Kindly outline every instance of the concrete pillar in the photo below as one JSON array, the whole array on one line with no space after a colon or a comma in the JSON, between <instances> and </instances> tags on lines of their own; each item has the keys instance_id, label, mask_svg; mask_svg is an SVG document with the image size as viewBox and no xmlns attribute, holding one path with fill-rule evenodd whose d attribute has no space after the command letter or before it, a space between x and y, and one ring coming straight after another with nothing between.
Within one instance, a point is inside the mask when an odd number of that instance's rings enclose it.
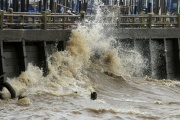
<instances>
[{"instance_id":1,"label":"concrete pillar","mask_svg":"<svg viewBox=\"0 0 180 120\"><path fill-rule=\"evenodd\" d=\"M48 64L46 60L47 58L46 42L47 41L43 41L38 43L39 53L39 59L40 63L39 67L42 68L43 68L43 74L45 77L48 73Z\"/></svg>"},{"instance_id":2,"label":"concrete pillar","mask_svg":"<svg viewBox=\"0 0 180 120\"><path fill-rule=\"evenodd\" d=\"M179 40L176 38L166 38L168 39L164 39L165 47L165 52L166 62L167 78L170 79L178 79L180 76L180 66L179 51Z\"/></svg>"},{"instance_id":3,"label":"concrete pillar","mask_svg":"<svg viewBox=\"0 0 180 120\"><path fill-rule=\"evenodd\" d=\"M18 61L20 72L23 71L25 71L27 67L27 59L25 45L25 41L23 41L19 43L14 44L17 46L16 49L18 57Z\"/></svg>"},{"instance_id":4,"label":"concrete pillar","mask_svg":"<svg viewBox=\"0 0 180 120\"><path fill-rule=\"evenodd\" d=\"M151 63L151 67L152 75L150 75L154 78L159 79L167 79L166 61L165 52L164 39L151 39L150 42L150 47Z\"/></svg>"},{"instance_id":5,"label":"concrete pillar","mask_svg":"<svg viewBox=\"0 0 180 120\"><path fill-rule=\"evenodd\" d=\"M4 73L4 66L3 68L4 63L3 50L3 41L0 41L0 75L3 75ZM5 78L3 77L1 77L0 80L0 82L3 82Z\"/></svg>"}]
</instances>

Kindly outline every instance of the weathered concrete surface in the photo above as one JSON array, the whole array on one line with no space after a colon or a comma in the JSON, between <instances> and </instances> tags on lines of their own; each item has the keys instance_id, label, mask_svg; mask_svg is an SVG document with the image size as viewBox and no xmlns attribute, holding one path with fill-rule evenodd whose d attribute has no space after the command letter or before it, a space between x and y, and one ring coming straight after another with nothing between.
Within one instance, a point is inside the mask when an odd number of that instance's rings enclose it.
<instances>
[{"instance_id":1,"label":"weathered concrete surface","mask_svg":"<svg viewBox=\"0 0 180 120\"><path fill-rule=\"evenodd\" d=\"M0 30L0 41L8 41L12 42L25 40L30 41L64 41L68 40L71 32L71 30L17 30L13 29L15 30L10 29L12 30ZM174 29L164 29L166 28L158 29L143 29L137 28L139 29L135 29L131 28L133 29L117 29L114 33L114 34L117 38L124 39L128 38L132 39L145 38L180 38L180 29L172 28Z\"/></svg>"},{"instance_id":2,"label":"weathered concrete surface","mask_svg":"<svg viewBox=\"0 0 180 120\"><path fill-rule=\"evenodd\" d=\"M25 40L30 41L64 41L68 40L71 32L71 30L14 30L16 29L12 30L13 29L9 30L0 30L0 41L6 41L13 42Z\"/></svg>"},{"instance_id":3,"label":"weathered concrete surface","mask_svg":"<svg viewBox=\"0 0 180 120\"><path fill-rule=\"evenodd\" d=\"M133 29L116 29L118 30L114 33L116 37L122 39L120 38L124 39L128 38L132 39L145 38L180 38L180 29L172 28L174 29L164 29L166 28L158 29L160 28L156 29L143 29L137 28L139 29L135 29L131 28Z\"/></svg>"}]
</instances>

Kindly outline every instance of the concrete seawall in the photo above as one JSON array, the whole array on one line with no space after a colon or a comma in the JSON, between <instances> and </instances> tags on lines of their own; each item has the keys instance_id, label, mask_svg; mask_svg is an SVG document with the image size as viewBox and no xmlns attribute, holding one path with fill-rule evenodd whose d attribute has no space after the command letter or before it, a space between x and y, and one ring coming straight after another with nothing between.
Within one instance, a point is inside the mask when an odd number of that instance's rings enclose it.
<instances>
[{"instance_id":1,"label":"concrete seawall","mask_svg":"<svg viewBox=\"0 0 180 120\"><path fill-rule=\"evenodd\" d=\"M58 50L60 51L65 49L66 43L66 42L69 38L71 30L0 30L0 57L1 55L0 64L0 74L5 74L4 79L3 77L0 81L2 81L8 77L13 77L18 76L21 72L26 70L27 66L28 63L32 63L42 68L43 68L44 74L45 75L48 73L47 68L48 67L46 61L47 55L52 53L55 49L54 45L56 45Z\"/></svg>"},{"instance_id":2,"label":"concrete seawall","mask_svg":"<svg viewBox=\"0 0 180 120\"><path fill-rule=\"evenodd\" d=\"M148 69L144 69L145 74L158 79L175 79L179 80L180 76L180 29L141 29L137 28L139 29L118 29L115 34L115 37L116 35L118 41L125 41L124 44L130 43L133 48L140 53L149 60L149 64Z\"/></svg>"},{"instance_id":3,"label":"concrete seawall","mask_svg":"<svg viewBox=\"0 0 180 120\"><path fill-rule=\"evenodd\" d=\"M27 30L16 30L18 29L14 30L13 29L9 30L0 30L0 41L6 41L4 42L9 41L24 41L22 40L29 41L64 41L68 40L69 36L71 32L71 30L33 30L35 29Z\"/></svg>"},{"instance_id":4,"label":"concrete seawall","mask_svg":"<svg viewBox=\"0 0 180 120\"><path fill-rule=\"evenodd\" d=\"M0 74L6 73L6 76L2 79L6 79L6 77L13 77L18 76L21 72L26 70L27 64L31 62L39 67L43 68L45 76L48 73L47 68L48 67L46 61L47 55L52 53L54 50L55 43L59 51L64 50L66 45L66 41L68 40L72 30L14 30L0 30L0 57L1 55L0 64ZM114 31L114 35L118 41L124 41L124 44L129 43L131 44L132 49L135 49L141 53L145 57L149 60L148 68L144 69L143 75L148 75L155 78L162 79L179 79L180 77L180 35L179 33L180 29L143 29L137 28L139 29L117 29Z\"/></svg>"},{"instance_id":5,"label":"concrete seawall","mask_svg":"<svg viewBox=\"0 0 180 120\"><path fill-rule=\"evenodd\" d=\"M116 30L115 35L119 38L123 38L121 39L126 38L180 38L180 29L176 28L172 28L166 29L165 28L159 29L161 28L153 29L146 29L136 28L138 29L134 28L130 29L131 28L124 28L126 29L119 28L121 29L117 29L117 32Z\"/></svg>"}]
</instances>

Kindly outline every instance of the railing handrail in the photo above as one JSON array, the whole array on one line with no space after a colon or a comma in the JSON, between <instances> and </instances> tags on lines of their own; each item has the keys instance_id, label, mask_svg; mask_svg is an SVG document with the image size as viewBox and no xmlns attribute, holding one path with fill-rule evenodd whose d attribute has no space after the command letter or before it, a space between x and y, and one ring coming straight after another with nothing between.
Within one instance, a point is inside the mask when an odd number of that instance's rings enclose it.
<instances>
[{"instance_id":1,"label":"railing handrail","mask_svg":"<svg viewBox=\"0 0 180 120\"><path fill-rule=\"evenodd\" d=\"M40 17L43 15L41 14L15 14L5 13L4 16L8 16L19 17L24 17L22 16L27 17L32 17L30 16L35 17ZM58 14L56 15L47 15L47 17L80 17L80 15L66 15L60 14L62 15Z\"/></svg>"},{"instance_id":2,"label":"railing handrail","mask_svg":"<svg viewBox=\"0 0 180 120\"><path fill-rule=\"evenodd\" d=\"M47 17L80 17L80 15L47 15Z\"/></svg>"},{"instance_id":3,"label":"railing handrail","mask_svg":"<svg viewBox=\"0 0 180 120\"><path fill-rule=\"evenodd\" d=\"M13 14L5 13L4 16L11 17L32 17L30 16L35 17L41 17L43 15L39 14Z\"/></svg>"},{"instance_id":4,"label":"railing handrail","mask_svg":"<svg viewBox=\"0 0 180 120\"><path fill-rule=\"evenodd\" d=\"M41 13L37 12L13 12L13 14L23 14L30 15L28 14L33 15L41 15ZM70 15L67 13L50 13L53 15ZM4 12L4 14L9 14L9 12ZM50 11L49 10L49 12L50 12Z\"/></svg>"},{"instance_id":5,"label":"railing handrail","mask_svg":"<svg viewBox=\"0 0 180 120\"><path fill-rule=\"evenodd\" d=\"M148 16L148 14L130 14L128 15L119 15L122 17L137 17L144 16ZM176 16L178 15L163 15L151 14L152 16L163 17Z\"/></svg>"}]
</instances>

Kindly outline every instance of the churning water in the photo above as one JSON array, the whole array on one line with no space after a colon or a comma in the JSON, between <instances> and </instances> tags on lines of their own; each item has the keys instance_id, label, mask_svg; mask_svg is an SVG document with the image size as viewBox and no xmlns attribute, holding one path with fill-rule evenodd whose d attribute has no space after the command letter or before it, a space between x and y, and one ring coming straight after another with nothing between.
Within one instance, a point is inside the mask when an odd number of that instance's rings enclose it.
<instances>
[{"instance_id":1,"label":"churning water","mask_svg":"<svg viewBox=\"0 0 180 120\"><path fill-rule=\"evenodd\" d=\"M131 119L139 120L152 119L156 120L163 119L171 119L175 120L180 118L180 110L179 112L180 104L180 82L169 80L160 80L152 79L149 77L133 77L134 73L138 76L141 76L142 71L146 66L148 60L136 51L129 49L122 49L121 43L117 43L113 36L109 33L107 34L102 32L103 30L102 24L98 22L100 17L97 13L97 18L93 21L93 26L89 27L80 24L76 30L73 30L65 51L58 51L49 56L48 59L49 74L44 77L41 69L29 63L27 70L20 75L19 77L7 80L15 90L18 96L28 96L20 100L16 99L8 99L10 96L9 92L4 88L1 93L5 100L0 100L0 119L3 120L16 119L20 120L31 119L46 120L50 119L55 120L124 120ZM98 96L97 100L90 100L90 93L96 91Z\"/></svg>"}]
</instances>

